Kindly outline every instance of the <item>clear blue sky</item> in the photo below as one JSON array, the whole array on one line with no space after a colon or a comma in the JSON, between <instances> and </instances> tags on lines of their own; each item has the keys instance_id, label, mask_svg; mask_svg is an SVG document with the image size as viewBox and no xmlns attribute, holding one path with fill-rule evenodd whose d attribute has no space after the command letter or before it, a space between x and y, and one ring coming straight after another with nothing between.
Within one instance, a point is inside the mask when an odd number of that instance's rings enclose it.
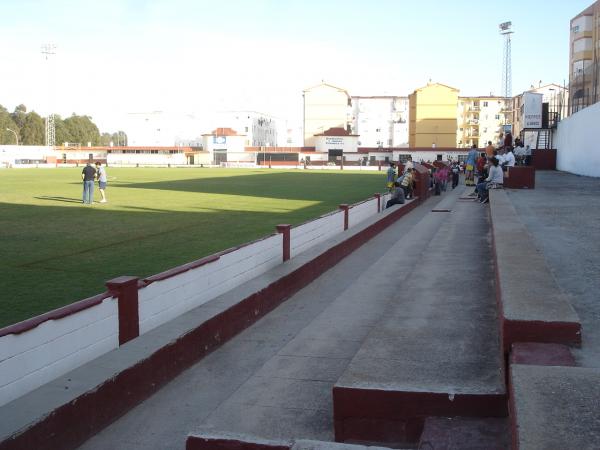
<instances>
[{"instance_id":1,"label":"clear blue sky","mask_svg":"<svg viewBox=\"0 0 600 450\"><path fill-rule=\"evenodd\" d=\"M562 83L568 76L569 20L593 0L509 0L501 1L383 0L232 0L211 1L193 0L52 0L3 0L0 4L0 54L2 81L0 103L11 110L20 102L43 113L50 106L60 114L87 113L105 127L117 126L118 118L127 112L156 110L193 112L201 116L217 109L254 109L294 119L301 117L301 90L324 80L357 95L395 94L406 95L430 79L459 88L462 95L500 94L502 55L502 43L497 24L511 19L515 30L512 47L513 93L519 93L538 81ZM45 76L47 69L39 52L42 43L56 43L55 78ZM53 100L45 93L43 85L52 86Z\"/></svg>"}]
</instances>

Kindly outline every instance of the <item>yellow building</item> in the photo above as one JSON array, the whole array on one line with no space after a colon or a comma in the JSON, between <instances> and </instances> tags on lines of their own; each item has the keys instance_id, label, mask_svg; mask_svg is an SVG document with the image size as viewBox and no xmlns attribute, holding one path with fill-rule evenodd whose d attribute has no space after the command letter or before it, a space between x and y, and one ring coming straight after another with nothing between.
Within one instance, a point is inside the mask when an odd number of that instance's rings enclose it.
<instances>
[{"instance_id":1,"label":"yellow building","mask_svg":"<svg viewBox=\"0 0 600 450\"><path fill-rule=\"evenodd\" d=\"M351 98L346 90L324 83L318 85L307 89L303 91L304 107L304 146L315 146L315 139L314 135L322 133L331 128L342 128L349 131L351 115Z\"/></svg>"},{"instance_id":2,"label":"yellow building","mask_svg":"<svg viewBox=\"0 0 600 450\"><path fill-rule=\"evenodd\" d=\"M591 5L571 20L570 41L570 66L569 87L571 103L571 113L575 113L581 109L600 101L600 0L597 0Z\"/></svg>"},{"instance_id":3,"label":"yellow building","mask_svg":"<svg viewBox=\"0 0 600 450\"><path fill-rule=\"evenodd\" d=\"M458 89L437 83L429 83L428 85L414 91L409 97L409 147L455 147L457 143L457 125Z\"/></svg>"}]
</instances>

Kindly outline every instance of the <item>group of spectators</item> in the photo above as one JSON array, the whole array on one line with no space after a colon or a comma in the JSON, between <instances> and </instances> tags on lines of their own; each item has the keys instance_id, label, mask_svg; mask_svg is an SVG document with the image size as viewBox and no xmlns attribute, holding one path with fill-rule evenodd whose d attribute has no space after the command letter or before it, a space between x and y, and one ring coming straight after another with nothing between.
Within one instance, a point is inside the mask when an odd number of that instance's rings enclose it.
<instances>
[{"instance_id":1,"label":"group of spectators","mask_svg":"<svg viewBox=\"0 0 600 450\"><path fill-rule=\"evenodd\" d=\"M501 133L497 148L489 140L484 153L478 154L476 146L473 146L467 158L466 167L466 185L475 186L475 191L470 195L478 198L475 199L486 204L489 200L489 189L501 188L503 185L504 176L503 172L516 165L529 165L531 162L531 151L528 145L526 148L520 139L516 138L513 145L513 139L510 132L503 136ZM478 183L474 182L475 172L479 175Z\"/></svg>"},{"instance_id":2,"label":"group of spectators","mask_svg":"<svg viewBox=\"0 0 600 450\"><path fill-rule=\"evenodd\" d=\"M503 187L504 172L516 165L531 165L531 151L529 146L525 146L519 138L513 139L512 134L509 132L501 135L496 147L489 140L484 152L479 153L476 145L473 145L469 152L464 165L465 181L466 186L474 186L475 190L471 195L482 203L487 203L489 199L488 190ZM412 162L410 158L404 166L404 173L396 175L396 164L390 161L387 173L387 188L393 197L386 203L386 208L395 204L402 204L407 199L412 197L415 183L415 175ZM435 190L435 194L438 195L447 190L448 183L452 182L452 190L458 186L460 173L464 169L458 161L453 161L449 166L445 165L430 170L431 188ZM477 182L474 180L477 175Z\"/></svg>"},{"instance_id":3,"label":"group of spectators","mask_svg":"<svg viewBox=\"0 0 600 450\"><path fill-rule=\"evenodd\" d=\"M406 201L404 200L412 198L415 186L415 176L414 167L411 159L409 159L404 166L404 173L396 175L396 165L394 162L390 162L387 172L387 187L391 197L386 204L386 208L396 204L402 204Z\"/></svg>"}]
</instances>

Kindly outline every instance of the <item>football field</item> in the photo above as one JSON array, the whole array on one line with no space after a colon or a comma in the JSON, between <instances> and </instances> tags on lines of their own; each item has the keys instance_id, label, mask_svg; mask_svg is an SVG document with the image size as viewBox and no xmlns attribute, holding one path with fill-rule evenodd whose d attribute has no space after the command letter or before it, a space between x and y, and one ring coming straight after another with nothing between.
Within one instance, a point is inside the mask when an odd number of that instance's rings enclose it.
<instances>
[{"instance_id":1,"label":"football field","mask_svg":"<svg viewBox=\"0 0 600 450\"><path fill-rule=\"evenodd\" d=\"M104 291L104 281L120 275L148 276L221 250L273 233L278 223L297 224L336 209L339 204L359 201L385 189L385 172L329 171L299 171L236 169L114 168L108 167L107 203L99 204L100 196L96 185L93 205L82 205L81 168L0 170L0 286L0 327L11 324Z\"/></svg>"}]
</instances>

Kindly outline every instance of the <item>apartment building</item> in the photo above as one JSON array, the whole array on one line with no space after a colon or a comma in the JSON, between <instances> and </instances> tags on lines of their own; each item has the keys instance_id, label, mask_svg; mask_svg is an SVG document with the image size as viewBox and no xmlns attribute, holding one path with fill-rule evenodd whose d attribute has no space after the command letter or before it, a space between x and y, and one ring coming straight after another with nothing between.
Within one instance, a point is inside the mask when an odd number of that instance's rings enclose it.
<instances>
[{"instance_id":1,"label":"apartment building","mask_svg":"<svg viewBox=\"0 0 600 450\"><path fill-rule=\"evenodd\" d=\"M360 135L358 146L373 148L408 147L408 118L409 106L408 97L396 96L351 96L352 108L352 130L355 134Z\"/></svg>"},{"instance_id":2,"label":"apartment building","mask_svg":"<svg viewBox=\"0 0 600 450\"><path fill-rule=\"evenodd\" d=\"M278 131L281 121L275 117L260 112L247 110L241 110L239 111L224 111L218 112L215 116L216 120L214 126L221 127L225 126L234 130L241 135L246 135L244 145L249 146L278 146Z\"/></svg>"},{"instance_id":3,"label":"apartment building","mask_svg":"<svg viewBox=\"0 0 600 450\"><path fill-rule=\"evenodd\" d=\"M439 83L430 83L426 86L418 89L409 95L409 147L455 147L457 142L457 122L458 94L459 90Z\"/></svg>"},{"instance_id":4,"label":"apartment building","mask_svg":"<svg viewBox=\"0 0 600 450\"><path fill-rule=\"evenodd\" d=\"M304 146L315 146L315 135L323 133L331 128L341 128L349 130L351 121L351 99L347 91L341 88L336 87L326 83L322 83L303 91L304 117L303 121L304 137Z\"/></svg>"},{"instance_id":5,"label":"apartment building","mask_svg":"<svg viewBox=\"0 0 600 450\"><path fill-rule=\"evenodd\" d=\"M458 102L458 129L456 135L456 146L459 148L469 148L473 145L479 147L483 147L490 141L495 144L498 140L503 129L503 125L507 122L508 117L506 117L508 111L506 106L508 102L503 97L491 96L477 96L473 97L459 97Z\"/></svg>"},{"instance_id":6,"label":"apartment building","mask_svg":"<svg viewBox=\"0 0 600 450\"><path fill-rule=\"evenodd\" d=\"M600 0L598 0L570 20L570 67L569 71L570 113L574 113L588 106L600 101Z\"/></svg>"}]
</instances>

